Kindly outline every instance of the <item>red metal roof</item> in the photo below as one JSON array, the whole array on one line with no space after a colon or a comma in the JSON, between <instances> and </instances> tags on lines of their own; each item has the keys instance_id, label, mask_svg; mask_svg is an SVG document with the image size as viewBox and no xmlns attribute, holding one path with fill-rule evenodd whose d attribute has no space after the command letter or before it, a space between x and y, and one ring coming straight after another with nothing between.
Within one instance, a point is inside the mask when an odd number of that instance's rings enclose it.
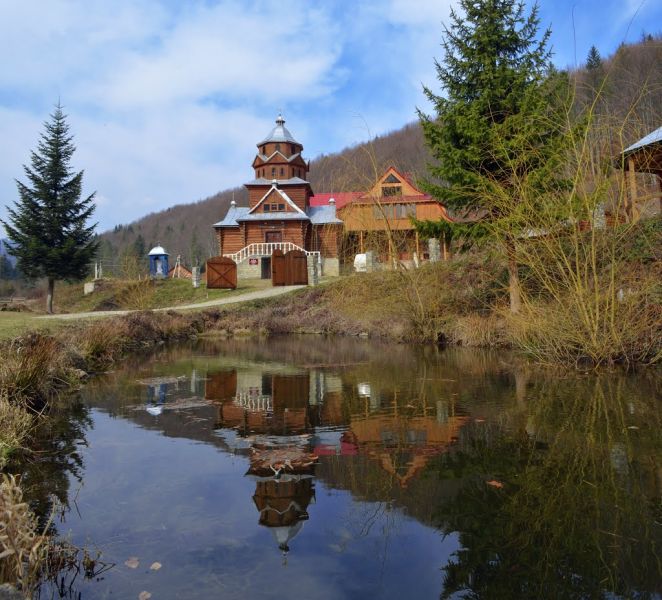
<instances>
[{"instance_id":1,"label":"red metal roof","mask_svg":"<svg viewBox=\"0 0 662 600\"><path fill-rule=\"evenodd\" d=\"M337 208L341 208L347 204L359 198L365 192L337 192L335 193L318 193L311 197L309 201L311 206L324 206L328 205L331 198L335 198L336 206Z\"/></svg>"}]
</instances>

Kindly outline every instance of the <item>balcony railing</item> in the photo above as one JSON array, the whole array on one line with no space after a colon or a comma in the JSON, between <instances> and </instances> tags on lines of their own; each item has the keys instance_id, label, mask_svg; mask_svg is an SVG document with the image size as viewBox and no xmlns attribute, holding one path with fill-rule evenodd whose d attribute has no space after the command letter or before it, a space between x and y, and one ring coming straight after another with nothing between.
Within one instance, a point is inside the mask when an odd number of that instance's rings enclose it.
<instances>
[{"instance_id":1,"label":"balcony railing","mask_svg":"<svg viewBox=\"0 0 662 600\"><path fill-rule=\"evenodd\" d=\"M256 257L264 257L271 256L274 250L280 250L285 253L294 250L301 250L308 256L315 256L320 263L321 256L319 251L308 251L291 242L263 242L261 243L254 243L247 246L235 253L222 255L229 258L238 264L249 258Z\"/></svg>"}]
</instances>

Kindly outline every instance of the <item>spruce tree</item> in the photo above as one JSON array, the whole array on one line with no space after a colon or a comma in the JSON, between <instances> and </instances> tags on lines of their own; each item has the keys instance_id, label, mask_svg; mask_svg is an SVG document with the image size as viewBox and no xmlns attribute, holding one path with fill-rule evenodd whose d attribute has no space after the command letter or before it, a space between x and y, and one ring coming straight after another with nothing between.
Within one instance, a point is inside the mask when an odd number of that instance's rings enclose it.
<instances>
[{"instance_id":1,"label":"spruce tree","mask_svg":"<svg viewBox=\"0 0 662 600\"><path fill-rule=\"evenodd\" d=\"M595 45L592 45L587 56L586 67L589 71L593 71L601 69L602 65L601 57Z\"/></svg>"},{"instance_id":2,"label":"spruce tree","mask_svg":"<svg viewBox=\"0 0 662 600\"><path fill-rule=\"evenodd\" d=\"M435 61L437 76L443 91L439 95L426 86L423 91L434 107L436 115L430 116L418 110L425 139L435 162L428 167L430 177L421 184L423 188L446 205L460 213L478 211L490 218L499 218L498 208L485 193L485 182L496 180L506 184L516 174L532 171L544 163L544 157L540 152L521 153L518 148L544 146L547 132L535 125L535 117L545 110L545 101L541 89L550 72L549 29L540 34L537 4L526 15L524 2L513 0L459 0L461 13L451 10L450 26L445 28L442 44L444 55L443 61ZM509 256L511 309L516 312L519 308L519 292L516 265L513 257Z\"/></svg>"},{"instance_id":3,"label":"spruce tree","mask_svg":"<svg viewBox=\"0 0 662 600\"><path fill-rule=\"evenodd\" d=\"M98 247L93 232L96 224L88 225L88 221L94 211L94 193L81 199L83 170L75 174L70 167L70 161L75 149L61 105L57 103L50 120L44 123L45 131L42 135L36 151L31 151L31 167L23 166L28 184L17 181L19 200L14 203L14 208L8 208L9 222L2 221L12 245L12 253L17 259L17 268L29 279L46 278L48 282L47 311L52 314L54 286L56 280L74 281L83 279L89 273L89 266Z\"/></svg>"}]
</instances>

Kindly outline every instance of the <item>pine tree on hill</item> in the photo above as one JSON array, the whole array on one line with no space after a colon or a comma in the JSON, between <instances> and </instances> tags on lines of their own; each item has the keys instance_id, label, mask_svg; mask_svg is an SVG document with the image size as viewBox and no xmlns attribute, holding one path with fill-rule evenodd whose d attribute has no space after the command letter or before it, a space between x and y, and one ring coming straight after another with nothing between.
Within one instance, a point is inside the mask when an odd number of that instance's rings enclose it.
<instances>
[{"instance_id":1,"label":"pine tree on hill","mask_svg":"<svg viewBox=\"0 0 662 600\"><path fill-rule=\"evenodd\" d=\"M8 208L9 222L2 221L12 245L12 253L17 259L17 267L28 279L48 278L47 312L52 313L54 286L56 280L74 281L83 279L89 273L89 266L98 246L93 233L96 224L87 224L94 211L94 193L81 200L83 170L74 174L69 165L75 149L61 105L57 104L50 121L44 123L45 131L42 135L36 151L31 152L31 167L23 165L28 184L17 181L19 200L15 202L14 208Z\"/></svg>"},{"instance_id":2,"label":"pine tree on hill","mask_svg":"<svg viewBox=\"0 0 662 600\"><path fill-rule=\"evenodd\" d=\"M602 60L598 50L593 44L590 49L587 57L586 66L587 70L592 71L599 70L602 66Z\"/></svg>"},{"instance_id":3,"label":"pine tree on hill","mask_svg":"<svg viewBox=\"0 0 662 600\"><path fill-rule=\"evenodd\" d=\"M424 189L453 209L460 212L479 210L493 219L499 218L498 208L485 193L486 182L498 181L505 189L513 176L535 171L547 162L543 151L519 152L520 147L545 149L547 130L537 126L537 117L545 113L548 103L541 88L550 78L550 52L547 47L550 31L546 30L540 37L537 4L526 16L524 2L513 0L459 0L461 14L452 9L450 27L445 29L442 45L445 52L443 62L435 61L437 76L441 84L443 96L425 87L424 92L435 108L436 115L429 116L418 110L425 139L435 162L427 167L430 177L421 185ZM519 308L519 287L516 264L509 253L511 308L515 313Z\"/></svg>"}]
</instances>

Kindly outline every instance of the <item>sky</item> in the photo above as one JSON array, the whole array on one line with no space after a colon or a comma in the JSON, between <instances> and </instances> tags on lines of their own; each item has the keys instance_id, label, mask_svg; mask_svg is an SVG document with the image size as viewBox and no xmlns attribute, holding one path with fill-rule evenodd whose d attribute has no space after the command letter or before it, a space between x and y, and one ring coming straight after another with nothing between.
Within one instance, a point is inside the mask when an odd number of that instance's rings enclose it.
<instances>
[{"instance_id":1,"label":"sky","mask_svg":"<svg viewBox=\"0 0 662 600\"><path fill-rule=\"evenodd\" d=\"M96 191L96 219L100 232L176 204L194 202L250 180L256 143L269 132L280 109L296 139L304 145L304 157L311 159L399 128L416 119L416 107L430 111L422 92L423 84L438 90L433 59L443 59L440 41L454 0L0 0L0 35L4 49L0 63L0 220L17 197L15 178L25 180L22 165L27 164L57 100L64 106L77 149L72 161L73 169L84 169L84 192ZM540 0L541 27L552 27L553 62L560 67L582 65L592 43L606 57L622 42L639 40L643 32L659 33L662 23L662 2L655 0Z\"/></svg>"}]
</instances>

